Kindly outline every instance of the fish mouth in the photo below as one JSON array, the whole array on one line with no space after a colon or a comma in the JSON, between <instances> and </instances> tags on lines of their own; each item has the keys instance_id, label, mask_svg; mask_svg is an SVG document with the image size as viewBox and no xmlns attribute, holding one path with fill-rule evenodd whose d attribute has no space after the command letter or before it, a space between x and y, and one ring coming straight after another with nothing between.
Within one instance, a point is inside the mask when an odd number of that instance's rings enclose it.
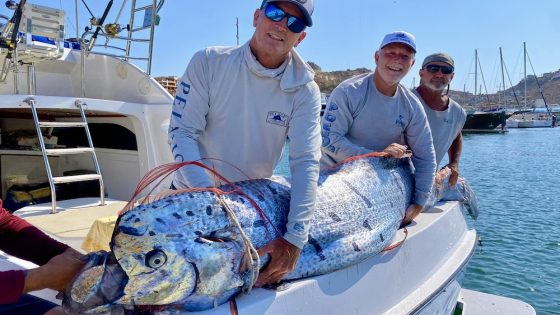
<instances>
[{"instance_id":1,"label":"fish mouth","mask_svg":"<svg viewBox=\"0 0 560 315\"><path fill-rule=\"evenodd\" d=\"M111 304L116 301L124 295L124 290L128 281L128 277L117 261L112 252L108 253L104 251L91 253L86 256L87 262L80 272L66 289L64 295L62 306L65 311L70 314L80 314L86 312L97 311L105 311L109 309Z\"/></svg>"}]
</instances>

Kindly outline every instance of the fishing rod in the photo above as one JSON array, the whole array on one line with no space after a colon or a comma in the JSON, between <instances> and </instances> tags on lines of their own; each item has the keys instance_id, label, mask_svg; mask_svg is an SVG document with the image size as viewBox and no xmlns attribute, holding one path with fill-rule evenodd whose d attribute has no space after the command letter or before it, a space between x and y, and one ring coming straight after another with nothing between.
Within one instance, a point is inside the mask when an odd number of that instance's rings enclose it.
<instances>
[{"instance_id":1,"label":"fishing rod","mask_svg":"<svg viewBox=\"0 0 560 315\"><path fill-rule=\"evenodd\" d=\"M8 21L0 35L0 48L6 48L7 52L6 57L3 62L0 74L0 82L4 82L7 76L9 64L13 57L12 53L17 46L17 37L19 32L19 28L24 7L26 3L26 0L21 0L17 5L15 1L6 1L6 6L10 9L16 9L11 19ZM10 40L7 40L9 32L12 32Z\"/></svg>"},{"instance_id":2,"label":"fishing rod","mask_svg":"<svg viewBox=\"0 0 560 315\"><path fill-rule=\"evenodd\" d=\"M15 9L14 15L12 17L5 26L0 36L0 48L4 48L8 49L9 53L13 51L17 45L17 38L19 29L19 25L22 17L23 7L25 6L26 0L22 0L17 4L13 1L6 1L6 6L10 9ZM10 40L6 40L10 32L12 32Z\"/></svg>"},{"instance_id":3,"label":"fishing rod","mask_svg":"<svg viewBox=\"0 0 560 315\"><path fill-rule=\"evenodd\" d=\"M94 45L97 38L98 34L102 29L103 24L112 6L114 0L110 0L107 5L103 14L99 21L98 21L96 29L88 45L88 51L91 51Z\"/></svg>"}]
</instances>

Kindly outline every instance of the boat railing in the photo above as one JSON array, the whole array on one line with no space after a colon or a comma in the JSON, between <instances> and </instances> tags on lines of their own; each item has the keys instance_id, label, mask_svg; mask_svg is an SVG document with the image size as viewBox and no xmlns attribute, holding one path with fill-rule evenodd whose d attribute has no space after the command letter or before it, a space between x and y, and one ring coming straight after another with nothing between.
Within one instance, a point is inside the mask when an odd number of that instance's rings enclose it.
<instances>
[{"instance_id":1,"label":"boat railing","mask_svg":"<svg viewBox=\"0 0 560 315\"><path fill-rule=\"evenodd\" d=\"M114 23L104 23L113 1L109 1L102 18L89 20L91 24L82 35L80 39L81 47L82 51L85 51L86 57L91 52L101 55L109 56L125 60L126 61L134 60L147 62L144 70L148 75L151 73L152 57L154 34L155 26L159 25L159 18L158 13L164 3L164 0L150 0L148 5L139 5L139 1L133 0L130 6L130 16L129 23L125 25L117 23L127 1L123 2ZM134 43L143 43L148 45L146 56L131 56L132 47ZM150 30L145 38L138 38L135 34L145 30ZM140 24L136 25L138 19L137 15L143 13L145 14ZM105 39L103 44L99 44L98 37L102 37ZM105 49L118 51L118 53L114 53L103 51ZM126 30L127 36L122 36L118 34Z\"/></svg>"},{"instance_id":2,"label":"boat railing","mask_svg":"<svg viewBox=\"0 0 560 315\"><path fill-rule=\"evenodd\" d=\"M148 56L144 57L137 57L131 56L127 53L126 49L116 45L100 44L97 45L93 44L92 48L114 49L123 52L120 54L115 54L97 50L93 51L86 48L87 53L94 52L95 54L109 56L125 60L139 60L148 61L152 59ZM149 42L149 39L140 39L130 38L122 36L112 36L105 34L97 34L100 36L111 39L121 40L127 42ZM87 36L91 36L95 33L92 31L87 31L83 33L81 39L81 43L87 44ZM83 44L81 49L85 49L84 48Z\"/></svg>"}]
</instances>

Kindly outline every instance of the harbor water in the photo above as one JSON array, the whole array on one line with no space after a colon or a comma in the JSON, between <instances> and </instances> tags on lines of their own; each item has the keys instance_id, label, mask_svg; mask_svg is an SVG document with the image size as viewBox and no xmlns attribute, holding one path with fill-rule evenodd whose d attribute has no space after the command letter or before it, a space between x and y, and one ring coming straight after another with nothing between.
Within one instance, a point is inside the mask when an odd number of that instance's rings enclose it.
<instances>
[{"instance_id":1,"label":"harbor water","mask_svg":"<svg viewBox=\"0 0 560 315\"><path fill-rule=\"evenodd\" d=\"M463 284L465 288L506 296L522 300L531 304L539 314L560 314L560 128L535 128L531 129L511 129L507 134L464 134L464 146L461 163L461 173L470 183L477 195L480 205L480 218L473 224L481 237L482 243L468 266Z\"/></svg>"},{"instance_id":2,"label":"harbor water","mask_svg":"<svg viewBox=\"0 0 560 315\"><path fill-rule=\"evenodd\" d=\"M560 314L560 128L541 128L539 129L512 129L506 134L465 134L460 170L462 176L467 179L476 193L480 204L480 215L476 223L468 217L468 223L476 229L481 239L474 255L467 268L462 287L474 290L519 299L531 304L539 314ZM279 174L289 174L289 168L285 155L275 171Z\"/></svg>"}]
</instances>

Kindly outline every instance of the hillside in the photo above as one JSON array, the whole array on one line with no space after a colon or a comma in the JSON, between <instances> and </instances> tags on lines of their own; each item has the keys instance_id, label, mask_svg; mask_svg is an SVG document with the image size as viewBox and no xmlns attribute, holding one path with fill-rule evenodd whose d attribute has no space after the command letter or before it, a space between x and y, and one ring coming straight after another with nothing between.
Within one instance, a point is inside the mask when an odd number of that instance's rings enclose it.
<instances>
[{"instance_id":1,"label":"hillside","mask_svg":"<svg viewBox=\"0 0 560 315\"><path fill-rule=\"evenodd\" d=\"M366 68L359 68L352 70L348 69L348 70L325 72L323 72L319 66L312 62L309 62L309 65L314 69L315 73L315 82L319 85L321 92L325 93L330 94L335 87L340 83L345 80L353 76L372 71Z\"/></svg>"},{"instance_id":2,"label":"hillside","mask_svg":"<svg viewBox=\"0 0 560 315\"><path fill-rule=\"evenodd\" d=\"M538 77L538 81L542 89L547 104L560 104L560 70L544 74L540 77ZM460 103L466 106L470 106L481 103L503 104L503 92L486 95L480 95L475 98L472 93L467 93L455 91L451 91L450 95ZM524 80L521 80L518 84L513 87L506 90L506 101L507 107L516 107L518 102L522 107L524 102ZM542 99L535 75L527 76L527 105L532 107L537 99Z\"/></svg>"},{"instance_id":3,"label":"hillside","mask_svg":"<svg viewBox=\"0 0 560 315\"><path fill-rule=\"evenodd\" d=\"M341 82L353 76L363 73L372 71L366 68L351 69L339 71L323 72L319 66L313 62L309 62L310 66L315 70L315 82L319 85L321 92L330 94L335 87ZM538 79L543 91L547 104L560 104L560 69L557 71L543 74ZM482 103L488 103L493 104L502 103L503 92L499 94L480 95L476 97L471 93L451 90L449 95L461 104L467 107ZM514 91L520 104L523 106L524 80L521 80L517 85L506 90L506 102L509 107L516 106ZM542 98L540 94L535 76L531 75L527 77L527 100L529 106L533 106L535 100Z\"/></svg>"}]
</instances>

